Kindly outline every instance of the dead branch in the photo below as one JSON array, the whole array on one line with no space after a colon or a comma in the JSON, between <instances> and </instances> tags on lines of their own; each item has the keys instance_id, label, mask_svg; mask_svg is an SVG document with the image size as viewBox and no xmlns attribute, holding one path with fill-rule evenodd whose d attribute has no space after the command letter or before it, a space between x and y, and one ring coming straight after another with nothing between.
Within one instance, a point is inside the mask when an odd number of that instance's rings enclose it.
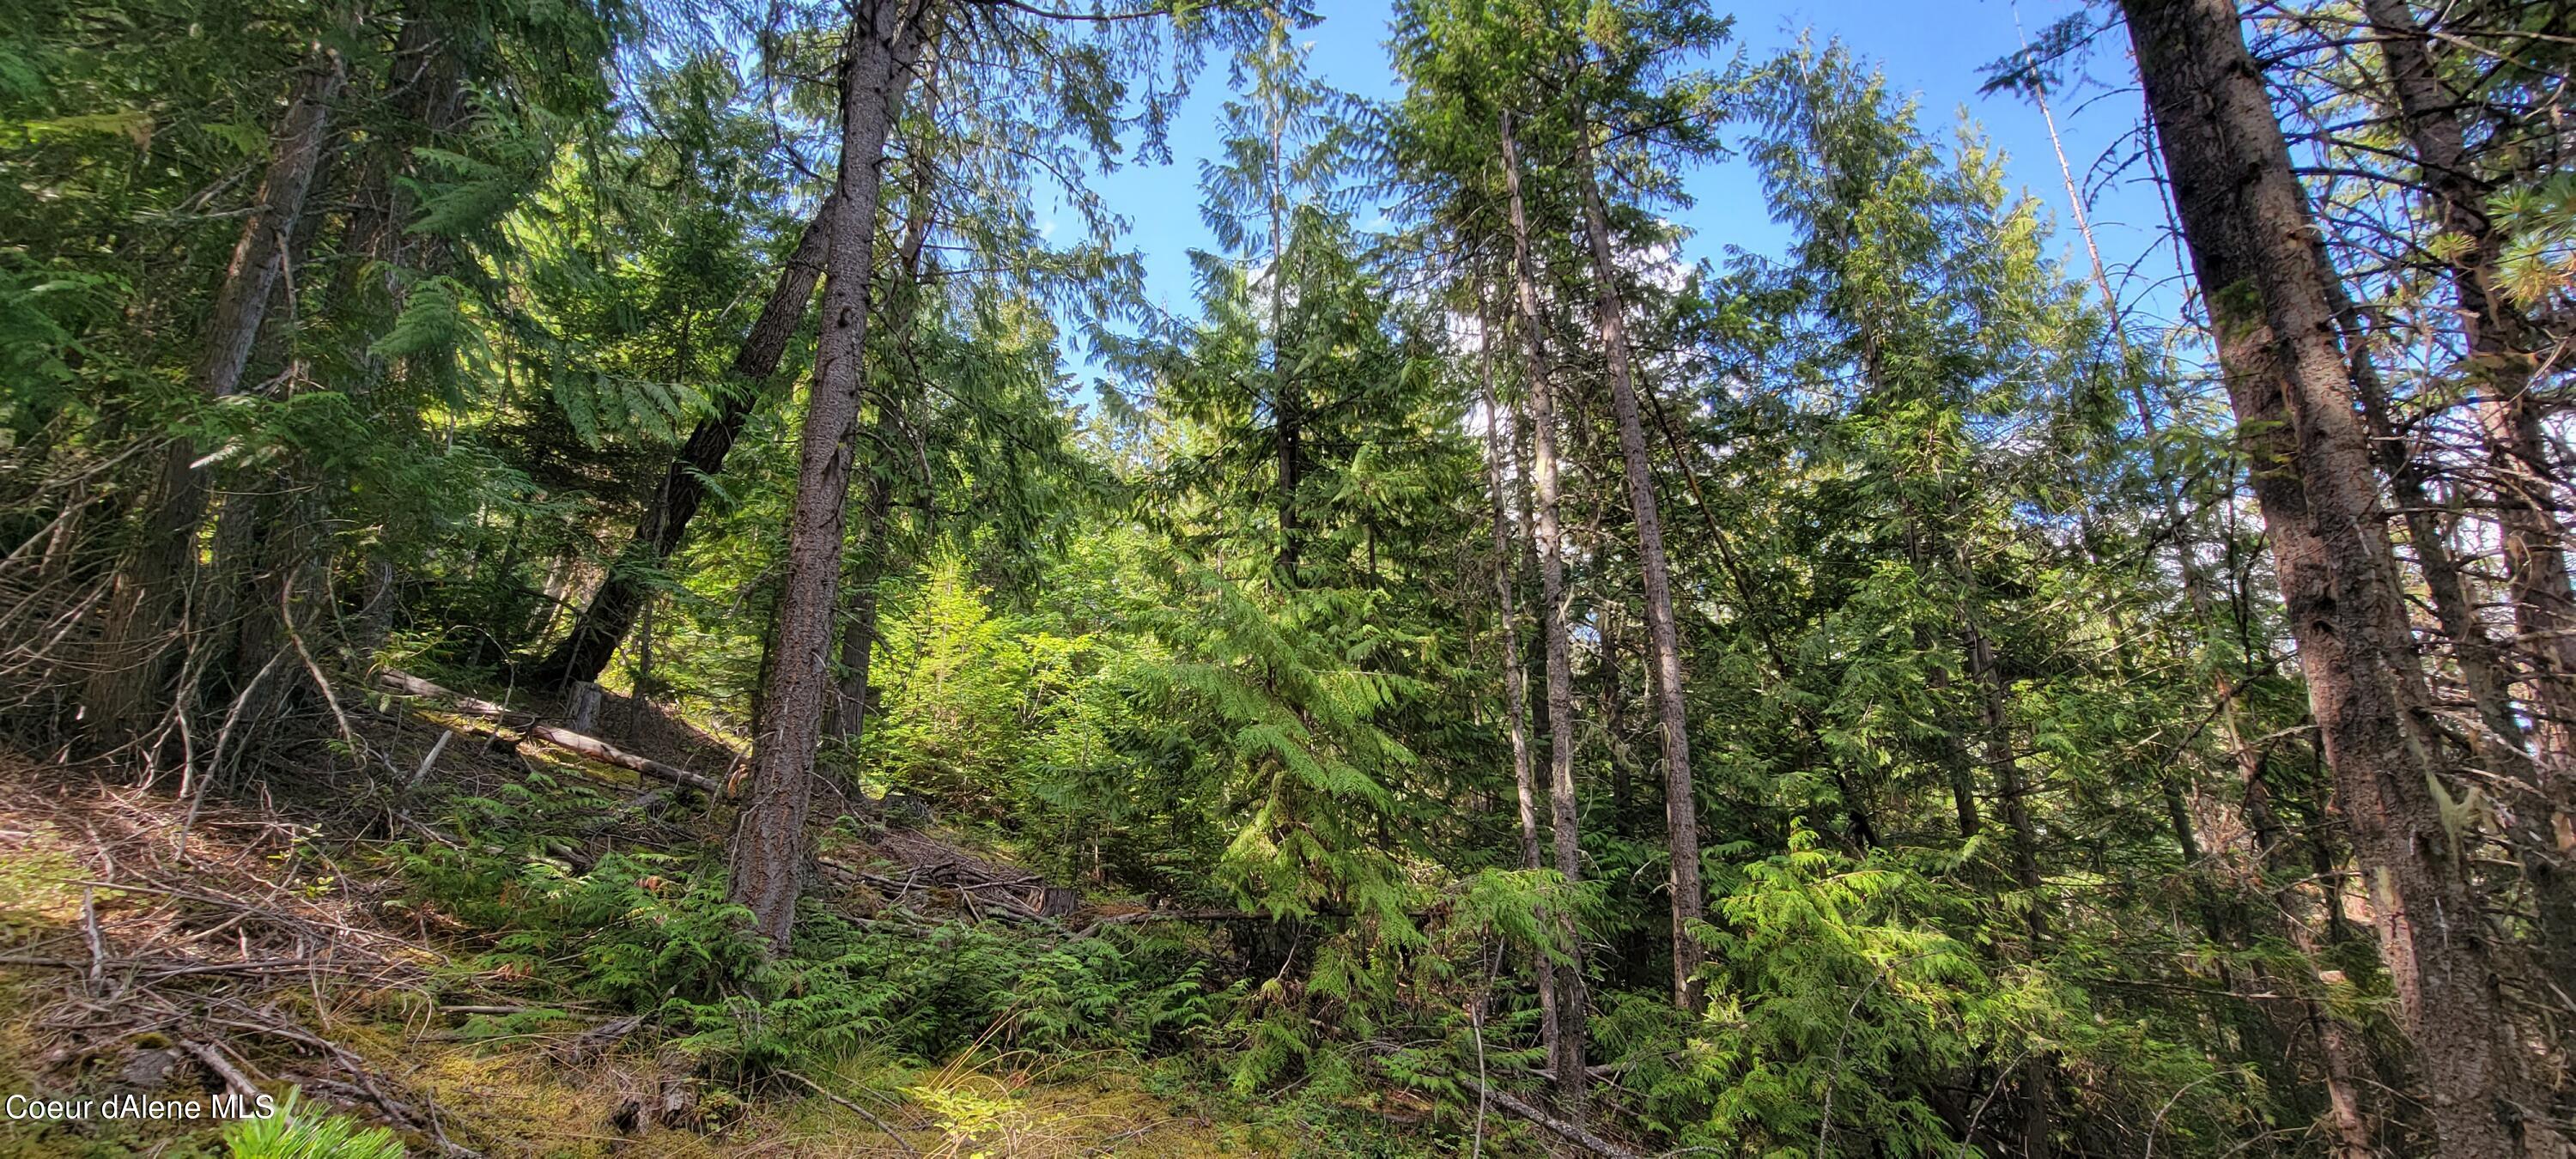
<instances>
[{"instance_id":1,"label":"dead branch","mask_svg":"<svg viewBox=\"0 0 2576 1159\"><path fill-rule=\"evenodd\" d=\"M1510 1093L1462 1074L1457 1081L1491 1103L1605 1159L1644 1159L1639 1153L1596 1134L1581 1125L1558 1118ZM1390 1053L1396 1049L1393 1045L1382 1041L1363 1044L1363 1048L1377 1053Z\"/></svg>"},{"instance_id":2,"label":"dead branch","mask_svg":"<svg viewBox=\"0 0 2576 1159\"><path fill-rule=\"evenodd\" d=\"M879 1117L854 1101L833 1093L812 1080L793 1071L781 1070L781 1074L796 1081L815 1093L864 1118L893 1140L905 1154L918 1156L919 1152Z\"/></svg>"},{"instance_id":3,"label":"dead branch","mask_svg":"<svg viewBox=\"0 0 2576 1159\"><path fill-rule=\"evenodd\" d=\"M592 760L700 791L717 798L729 796L723 785L712 778L625 751L600 739L548 724L532 714L512 711L497 703L461 694L394 669L379 670L374 683L384 691L439 700L470 715L493 719L534 738Z\"/></svg>"},{"instance_id":4,"label":"dead branch","mask_svg":"<svg viewBox=\"0 0 2576 1159\"><path fill-rule=\"evenodd\" d=\"M198 1059L223 1080L233 1094L245 1100L254 1100L262 1094L254 1082L212 1044L190 1040L181 1042L181 1048Z\"/></svg>"},{"instance_id":5,"label":"dead branch","mask_svg":"<svg viewBox=\"0 0 2576 1159\"><path fill-rule=\"evenodd\" d=\"M1594 1134L1580 1125L1556 1118L1509 1093L1462 1076L1459 1081L1499 1107L1551 1132L1606 1159L1643 1159L1638 1153Z\"/></svg>"}]
</instances>

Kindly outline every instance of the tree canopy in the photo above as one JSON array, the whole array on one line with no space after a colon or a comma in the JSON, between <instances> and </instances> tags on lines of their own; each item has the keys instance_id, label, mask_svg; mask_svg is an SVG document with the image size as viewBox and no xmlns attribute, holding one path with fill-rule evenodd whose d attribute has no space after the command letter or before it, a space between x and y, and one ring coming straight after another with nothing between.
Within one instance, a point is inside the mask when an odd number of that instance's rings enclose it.
<instances>
[{"instance_id":1,"label":"tree canopy","mask_svg":"<svg viewBox=\"0 0 2576 1159\"><path fill-rule=\"evenodd\" d=\"M2187 280L2169 323L2122 300L2085 212L2020 194L1976 123L1938 124L1828 27L1759 58L1709 0L1396 0L1382 16L1391 99L1336 90L1309 55L1317 12L1283 4L857 0L835 5L18 0L0 20L0 780L30 801L77 768L104 799L176 802L178 867L203 808L302 808L433 948L526 993L476 1010L601 1010L692 1091L827 1097L899 1143L935 1115L951 1148L999 1146L951 1088L865 1086L852 1059L1017 1076L1084 1061L1243 1130L1251 1153L2567 1157L2576 1124L2576 587L2567 564L2576 181L2567 167L2576 19L2558 3L2097 1L1978 67L2042 117L2084 69L2137 82L2139 131L2102 163L2155 185ZM1208 236L1177 311L1149 301L1141 252L1172 240L1099 191L1104 174L1142 164L1196 188ZM0 961L40 967L85 941L89 1011L112 1005L95 896L51 929L0 897ZM1740 169L1789 243L1770 254L1677 223L1701 173ZM1216 86L1214 153L1175 158L1167 134L1194 86ZM378 1117L422 1148L460 1141L378 1090ZM34 1087L106 1072L96 1048L26 1071Z\"/></svg>"}]
</instances>

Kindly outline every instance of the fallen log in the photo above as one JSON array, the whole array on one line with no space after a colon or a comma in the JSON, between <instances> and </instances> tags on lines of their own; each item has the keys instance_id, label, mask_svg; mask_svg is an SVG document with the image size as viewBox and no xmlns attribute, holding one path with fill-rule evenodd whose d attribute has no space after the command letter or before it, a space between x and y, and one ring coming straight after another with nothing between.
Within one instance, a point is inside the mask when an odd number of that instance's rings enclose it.
<instances>
[{"instance_id":1,"label":"fallen log","mask_svg":"<svg viewBox=\"0 0 2576 1159\"><path fill-rule=\"evenodd\" d=\"M1463 1074L1455 1080L1484 1100L1604 1159L1644 1159L1640 1153L1592 1132L1580 1124L1562 1119L1506 1091ZM1362 1049L1379 1054L1392 1054L1397 1049L1392 1043L1373 1041L1361 1044Z\"/></svg>"},{"instance_id":2,"label":"fallen log","mask_svg":"<svg viewBox=\"0 0 2576 1159\"><path fill-rule=\"evenodd\" d=\"M520 727L533 723L538 719L536 714L509 709L497 703L465 695L395 669L386 668L377 670L373 681L380 690L406 695L442 700L471 715L495 719L511 727Z\"/></svg>"},{"instance_id":3,"label":"fallen log","mask_svg":"<svg viewBox=\"0 0 2576 1159\"><path fill-rule=\"evenodd\" d=\"M533 714L510 710L497 703L460 694L429 681L392 669L380 669L374 680L379 690L440 700L470 715L494 719L529 736L589 759L677 785L692 788L718 798L729 796L724 785L713 778L625 751L595 737L547 724Z\"/></svg>"},{"instance_id":4,"label":"fallen log","mask_svg":"<svg viewBox=\"0 0 2576 1159\"><path fill-rule=\"evenodd\" d=\"M1473 1079L1460 1076L1460 1083L1477 1091L1495 1105L1606 1159L1642 1159L1639 1153L1596 1135L1580 1125L1557 1118L1506 1092L1480 1083Z\"/></svg>"},{"instance_id":5,"label":"fallen log","mask_svg":"<svg viewBox=\"0 0 2576 1159\"><path fill-rule=\"evenodd\" d=\"M863 884L894 898L901 898L914 886L951 889L957 892L968 913L980 920L983 913L969 895L979 889L996 888L999 882L967 883L954 880L939 880L936 874L915 874L919 880L905 881L874 873L818 855L815 860L819 867L844 885ZM1047 912L1045 898L1058 892L1073 893L1038 884L1036 897L1005 890L999 902L987 898L984 903L995 916L1023 922L1049 920L1062 915Z\"/></svg>"},{"instance_id":6,"label":"fallen log","mask_svg":"<svg viewBox=\"0 0 2576 1159\"><path fill-rule=\"evenodd\" d=\"M720 782L700 774L619 750L606 742L553 726L538 724L527 730L530 734L546 742L600 762L701 791L713 797L723 797L728 795Z\"/></svg>"}]
</instances>

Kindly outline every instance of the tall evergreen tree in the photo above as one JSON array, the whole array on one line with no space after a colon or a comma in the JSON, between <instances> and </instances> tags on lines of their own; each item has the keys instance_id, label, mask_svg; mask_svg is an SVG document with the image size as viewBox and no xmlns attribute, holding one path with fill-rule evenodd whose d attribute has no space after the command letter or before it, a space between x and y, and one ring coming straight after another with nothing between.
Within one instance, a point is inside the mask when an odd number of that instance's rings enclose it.
<instances>
[{"instance_id":1,"label":"tall evergreen tree","mask_svg":"<svg viewBox=\"0 0 2576 1159\"><path fill-rule=\"evenodd\" d=\"M2458 836L2463 822L2436 739L2423 732L2428 693L2406 616L2327 286L2336 276L2306 237L2308 213L2281 131L2232 9L2209 3L2141 3L2126 7L2155 126L2239 421L2246 428L2270 546L2324 746L2372 895L2382 947L2434 1096L2433 1117L2444 1149L2465 1155L2555 1154L2566 1146L2544 1112L2492 980L2509 973L2482 918Z\"/></svg>"}]
</instances>

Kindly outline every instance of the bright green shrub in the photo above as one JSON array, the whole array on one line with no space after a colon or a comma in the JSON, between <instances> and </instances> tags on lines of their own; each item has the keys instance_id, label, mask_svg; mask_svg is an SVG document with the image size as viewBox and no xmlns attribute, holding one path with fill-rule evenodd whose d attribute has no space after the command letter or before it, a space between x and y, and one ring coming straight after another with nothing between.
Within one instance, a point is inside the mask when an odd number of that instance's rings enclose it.
<instances>
[{"instance_id":1,"label":"bright green shrub","mask_svg":"<svg viewBox=\"0 0 2576 1159\"><path fill-rule=\"evenodd\" d=\"M300 1090L291 1091L273 1116L238 1119L223 1134L231 1159L404 1159L405 1149L392 1132L383 1128L365 1128L348 1116L318 1113L300 1100Z\"/></svg>"}]
</instances>

